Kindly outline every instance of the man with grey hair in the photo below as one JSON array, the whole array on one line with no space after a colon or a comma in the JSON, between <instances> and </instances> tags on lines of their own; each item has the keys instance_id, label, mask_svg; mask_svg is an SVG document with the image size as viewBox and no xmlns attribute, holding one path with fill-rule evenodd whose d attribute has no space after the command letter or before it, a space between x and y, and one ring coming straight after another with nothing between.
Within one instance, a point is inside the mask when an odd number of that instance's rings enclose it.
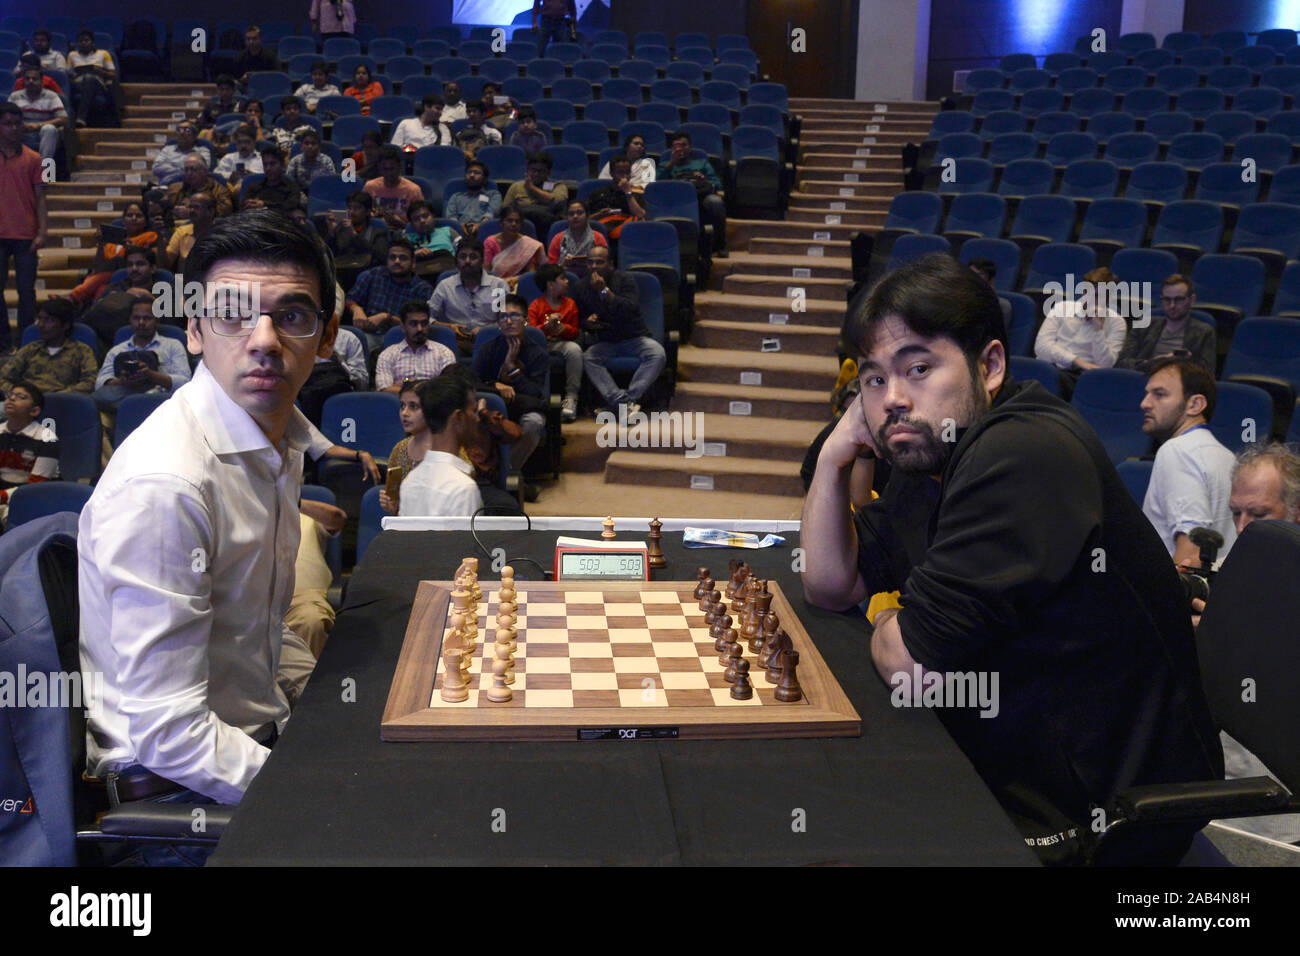
<instances>
[{"instance_id":1,"label":"man with grey hair","mask_svg":"<svg viewBox=\"0 0 1300 956\"><path fill-rule=\"evenodd\" d=\"M189 199L195 194L201 192L209 194L215 203L217 217L223 217L231 214L234 210L234 195L229 187L212 176L208 166L200 152L196 151L184 157L182 178L167 188L166 199L173 209L180 204L188 204Z\"/></svg>"},{"instance_id":2,"label":"man with grey hair","mask_svg":"<svg viewBox=\"0 0 1300 956\"><path fill-rule=\"evenodd\" d=\"M1300 523L1300 456L1292 446L1274 444L1250 446L1238 456L1232 475L1229 508L1238 535L1254 520L1273 519Z\"/></svg>"}]
</instances>

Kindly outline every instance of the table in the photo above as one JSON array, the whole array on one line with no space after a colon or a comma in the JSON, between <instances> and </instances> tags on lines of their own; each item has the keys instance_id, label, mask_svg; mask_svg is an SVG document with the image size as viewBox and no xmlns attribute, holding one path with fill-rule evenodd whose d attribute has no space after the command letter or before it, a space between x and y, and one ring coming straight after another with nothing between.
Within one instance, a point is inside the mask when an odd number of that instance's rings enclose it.
<instances>
[{"instance_id":1,"label":"table","mask_svg":"<svg viewBox=\"0 0 1300 956\"><path fill-rule=\"evenodd\" d=\"M380 742L380 723L418 580L449 578L465 555L482 554L468 531L384 531L371 545L350 581L344 608L292 719L237 811L209 865L520 864L782 865L845 862L873 865L1035 865L1036 859L933 712L891 707L888 688L873 670L861 614L827 612L807 604L791 559L798 533L786 532L786 545L762 550L685 549L679 533L664 533L663 548L668 565L655 580L689 580L700 565L725 571L729 557L743 556L760 576L778 581L863 720L861 738L727 741L654 740L508 743ZM477 535L488 549L503 547L519 578L540 576L527 557L550 569L556 531L480 531ZM482 579L489 578L490 559L481 558Z\"/></svg>"}]
</instances>

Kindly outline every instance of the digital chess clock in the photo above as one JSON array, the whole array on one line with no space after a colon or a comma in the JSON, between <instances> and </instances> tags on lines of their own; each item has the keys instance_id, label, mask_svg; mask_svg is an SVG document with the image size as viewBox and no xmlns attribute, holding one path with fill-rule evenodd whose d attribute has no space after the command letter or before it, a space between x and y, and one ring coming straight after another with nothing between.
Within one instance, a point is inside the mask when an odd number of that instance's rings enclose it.
<instances>
[{"instance_id":1,"label":"digital chess clock","mask_svg":"<svg viewBox=\"0 0 1300 956\"><path fill-rule=\"evenodd\" d=\"M555 580L650 580L647 545L643 542L601 541L561 537L556 542L554 571Z\"/></svg>"}]
</instances>

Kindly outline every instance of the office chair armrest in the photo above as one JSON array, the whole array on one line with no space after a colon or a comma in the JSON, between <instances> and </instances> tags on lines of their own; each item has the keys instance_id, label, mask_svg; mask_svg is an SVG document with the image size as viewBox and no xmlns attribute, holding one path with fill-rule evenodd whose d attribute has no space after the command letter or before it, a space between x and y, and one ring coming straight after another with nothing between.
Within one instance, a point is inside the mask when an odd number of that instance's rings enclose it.
<instances>
[{"instance_id":1,"label":"office chair armrest","mask_svg":"<svg viewBox=\"0 0 1300 956\"><path fill-rule=\"evenodd\" d=\"M1282 784L1267 776L1228 780L1217 780L1133 787L1116 794L1115 807L1127 824L1165 823L1186 820L1248 816L1279 811L1286 808L1292 795Z\"/></svg>"},{"instance_id":2,"label":"office chair armrest","mask_svg":"<svg viewBox=\"0 0 1300 956\"><path fill-rule=\"evenodd\" d=\"M216 843L231 820L235 807L227 805L183 804L169 804L135 800L108 811L101 819L100 830L103 834L123 838L150 838L181 842ZM201 818L196 818L192 812L201 808L204 812ZM203 819L202 830L195 829L196 819Z\"/></svg>"}]
</instances>

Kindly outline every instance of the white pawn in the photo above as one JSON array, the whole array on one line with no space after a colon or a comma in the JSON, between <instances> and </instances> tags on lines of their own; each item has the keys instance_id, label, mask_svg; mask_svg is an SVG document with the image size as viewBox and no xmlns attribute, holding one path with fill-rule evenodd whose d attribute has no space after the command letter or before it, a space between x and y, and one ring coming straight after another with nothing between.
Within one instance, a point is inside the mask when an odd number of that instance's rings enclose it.
<instances>
[{"instance_id":1,"label":"white pawn","mask_svg":"<svg viewBox=\"0 0 1300 956\"><path fill-rule=\"evenodd\" d=\"M496 645L497 656L493 663L493 685L486 693L487 698L494 702L509 702L513 697L513 691L509 686L508 675L509 661L501 655L505 650L504 645Z\"/></svg>"}]
</instances>

